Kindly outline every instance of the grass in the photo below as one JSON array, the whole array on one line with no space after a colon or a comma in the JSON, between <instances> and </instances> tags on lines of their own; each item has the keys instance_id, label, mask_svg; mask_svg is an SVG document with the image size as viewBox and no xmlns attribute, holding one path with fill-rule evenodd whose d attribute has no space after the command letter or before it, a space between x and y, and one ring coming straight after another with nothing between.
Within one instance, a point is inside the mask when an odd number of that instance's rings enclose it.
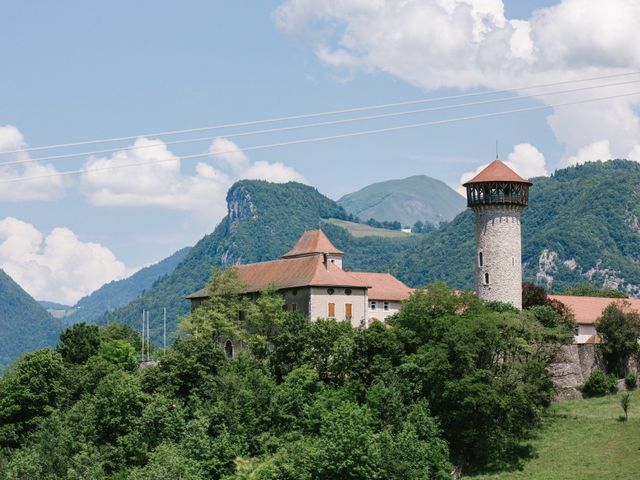
<instances>
[{"instance_id":1,"label":"grass","mask_svg":"<svg viewBox=\"0 0 640 480\"><path fill-rule=\"evenodd\" d=\"M412 234L396 230L392 230L372 227L366 224L362 224L331 218L329 219L324 219L323 221L337 226L346 229L352 236L357 238L360 237L373 236L391 238L400 238L409 236Z\"/></svg>"},{"instance_id":2,"label":"grass","mask_svg":"<svg viewBox=\"0 0 640 480\"><path fill-rule=\"evenodd\" d=\"M537 456L528 462L521 471L470 477L476 480L548 480L623 480L640 478L640 392L636 391L631 394L628 422L622 422L617 419L624 413L620 405L621 394L592 399L567 401L554 405L550 410L543 429L538 438L532 442Z\"/></svg>"}]
</instances>

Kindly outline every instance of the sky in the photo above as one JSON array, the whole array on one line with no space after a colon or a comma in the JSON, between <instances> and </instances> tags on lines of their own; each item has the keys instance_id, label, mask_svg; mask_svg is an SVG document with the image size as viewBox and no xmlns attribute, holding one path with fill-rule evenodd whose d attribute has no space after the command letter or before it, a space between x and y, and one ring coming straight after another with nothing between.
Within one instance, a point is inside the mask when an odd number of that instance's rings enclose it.
<instances>
[{"instance_id":1,"label":"sky","mask_svg":"<svg viewBox=\"0 0 640 480\"><path fill-rule=\"evenodd\" d=\"M3 3L0 18L0 152L23 150L0 155L0 266L36 299L72 304L106 282L128 276L141 267L154 263L209 233L226 213L225 192L239 178L259 178L271 181L302 181L334 199L374 182L420 174L441 179L455 188L494 158L497 140L499 156L525 177L547 175L560 168L590 160L624 158L640 161L640 95L610 100L326 141L260 149L248 147L424 122L636 92L640 85L630 84L546 96L542 93L640 79L640 75L524 91L521 87L640 71L640 3L635 0L548 0L334 0L188 1L145 0L104 2L27 0ZM444 105L438 102L342 115L171 135L156 135L163 132L509 88L536 98L313 128L239 136L243 132ZM28 148L128 136L122 141L53 149L23 151ZM458 100L465 103L501 97L496 95ZM96 170L76 175L57 175L72 170ZM170 143L202 137L200 142ZM48 157L71 154L76 157L52 159Z\"/></svg>"}]
</instances>

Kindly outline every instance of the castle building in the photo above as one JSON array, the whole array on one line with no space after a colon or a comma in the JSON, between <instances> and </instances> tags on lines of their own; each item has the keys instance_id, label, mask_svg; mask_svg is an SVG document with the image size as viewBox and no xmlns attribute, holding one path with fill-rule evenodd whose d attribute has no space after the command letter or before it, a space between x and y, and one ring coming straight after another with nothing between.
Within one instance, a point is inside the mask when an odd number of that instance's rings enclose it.
<instances>
[{"instance_id":1,"label":"castle building","mask_svg":"<svg viewBox=\"0 0 640 480\"><path fill-rule=\"evenodd\" d=\"M468 207L475 212L475 233L476 247L475 270L475 285L477 295L484 300L509 303L520 309L522 308L521 226L520 221L521 212L528 204L528 193L531 183L517 174L502 162L496 159L477 175L463 185L466 189Z\"/></svg>"},{"instance_id":2,"label":"castle building","mask_svg":"<svg viewBox=\"0 0 640 480\"><path fill-rule=\"evenodd\" d=\"M343 271L342 264L344 253L336 248L321 230L305 231L293 248L277 260L235 266L240 280L246 286L243 293L256 298L261 291L270 286L274 286L284 299L284 307L290 311L299 312L312 320L319 318L334 318L338 320L351 322L353 326L367 325L374 320L384 321L388 317L399 310L402 301L408 299L413 290L389 273L357 272ZM210 296L206 287L186 297L190 300L192 311Z\"/></svg>"}]
</instances>

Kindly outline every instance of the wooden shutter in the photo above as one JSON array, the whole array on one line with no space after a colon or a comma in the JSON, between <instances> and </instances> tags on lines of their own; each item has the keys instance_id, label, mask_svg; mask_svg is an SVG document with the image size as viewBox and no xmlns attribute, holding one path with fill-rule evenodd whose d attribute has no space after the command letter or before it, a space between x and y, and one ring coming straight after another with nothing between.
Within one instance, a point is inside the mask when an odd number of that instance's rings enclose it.
<instances>
[{"instance_id":1,"label":"wooden shutter","mask_svg":"<svg viewBox=\"0 0 640 480\"><path fill-rule=\"evenodd\" d=\"M328 306L328 317L331 318L335 318L335 303L329 303Z\"/></svg>"},{"instance_id":2,"label":"wooden shutter","mask_svg":"<svg viewBox=\"0 0 640 480\"><path fill-rule=\"evenodd\" d=\"M345 315L347 320L351 320L352 318L352 304L348 303L346 304L345 305Z\"/></svg>"}]
</instances>

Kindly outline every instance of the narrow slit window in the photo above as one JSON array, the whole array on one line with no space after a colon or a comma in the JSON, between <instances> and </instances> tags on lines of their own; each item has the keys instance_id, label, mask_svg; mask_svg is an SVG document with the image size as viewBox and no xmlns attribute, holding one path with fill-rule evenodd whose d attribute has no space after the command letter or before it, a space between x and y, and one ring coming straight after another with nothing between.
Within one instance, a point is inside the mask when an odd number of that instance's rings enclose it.
<instances>
[{"instance_id":1,"label":"narrow slit window","mask_svg":"<svg viewBox=\"0 0 640 480\"><path fill-rule=\"evenodd\" d=\"M485 285L488 285L489 283L489 273L485 273L484 276L484 281Z\"/></svg>"},{"instance_id":2,"label":"narrow slit window","mask_svg":"<svg viewBox=\"0 0 640 480\"><path fill-rule=\"evenodd\" d=\"M480 267L482 267L484 264L483 257L483 253L481 252L479 252L478 257L478 262Z\"/></svg>"}]
</instances>

